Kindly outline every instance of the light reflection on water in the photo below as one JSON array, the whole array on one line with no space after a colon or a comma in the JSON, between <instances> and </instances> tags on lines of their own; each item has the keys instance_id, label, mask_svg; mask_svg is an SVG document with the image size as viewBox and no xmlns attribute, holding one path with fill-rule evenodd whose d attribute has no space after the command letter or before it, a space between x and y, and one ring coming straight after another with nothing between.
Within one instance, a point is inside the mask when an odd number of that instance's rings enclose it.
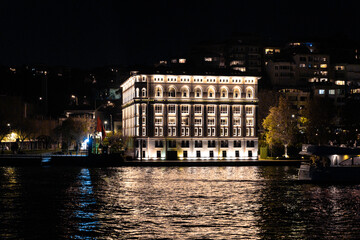
<instances>
[{"instance_id":1,"label":"light reflection on water","mask_svg":"<svg viewBox=\"0 0 360 240\"><path fill-rule=\"evenodd\" d=\"M0 239L39 238L58 239L312 239L316 238L335 239L355 239L360 237L360 185L324 185L300 184L294 180L297 169L293 167L207 167L107 168L102 169L98 168L83 169L77 168L16 168L0 167Z\"/></svg>"}]
</instances>

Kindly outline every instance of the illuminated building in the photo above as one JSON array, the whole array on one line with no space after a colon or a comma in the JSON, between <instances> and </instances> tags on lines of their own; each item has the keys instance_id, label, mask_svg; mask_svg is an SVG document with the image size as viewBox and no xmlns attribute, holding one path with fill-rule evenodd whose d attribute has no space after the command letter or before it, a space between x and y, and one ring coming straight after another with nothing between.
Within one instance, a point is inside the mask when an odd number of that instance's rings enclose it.
<instances>
[{"instance_id":1,"label":"illuminated building","mask_svg":"<svg viewBox=\"0 0 360 240\"><path fill-rule=\"evenodd\" d=\"M258 102L257 89L259 77L228 74L212 74L176 73L168 71L163 73L145 73L135 72L121 85L123 98L122 113L123 118L122 123L124 136L134 139L134 157L138 159L238 159L257 159L258 151L258 142L256 124L256 115Z\"/></svg>"}]
</instances>

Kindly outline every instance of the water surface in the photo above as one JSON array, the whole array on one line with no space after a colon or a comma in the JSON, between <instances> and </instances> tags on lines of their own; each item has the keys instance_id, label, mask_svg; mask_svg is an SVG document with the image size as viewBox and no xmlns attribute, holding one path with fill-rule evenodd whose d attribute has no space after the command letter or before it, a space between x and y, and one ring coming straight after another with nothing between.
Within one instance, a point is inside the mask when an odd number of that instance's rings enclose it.
<instances>
[{"instance_id":1,"label":"water surface","mask_svg":"<svg viewBox=\"0 0 360 240\"><path fill-rule=\"evenodd\" d=\"M149 168L133 167L103 168L39 167L0 167L0 239L360 239L360 185L327 185L301 184L294 180L298 170L294 167L270 167L155 167Z\"/></svg>"}]
</instances>

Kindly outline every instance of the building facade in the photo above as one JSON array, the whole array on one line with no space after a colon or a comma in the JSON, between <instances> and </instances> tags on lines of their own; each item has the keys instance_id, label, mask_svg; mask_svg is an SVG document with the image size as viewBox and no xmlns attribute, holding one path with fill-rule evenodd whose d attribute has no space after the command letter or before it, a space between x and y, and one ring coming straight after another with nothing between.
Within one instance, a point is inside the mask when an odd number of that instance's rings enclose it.
<instances>
[{"instance_id":1,"label":"building facade","mask_svg":"<svg viewBox=\"0 0 360 240\"><path fill-rule=\"evenodd\" d=\"M219 75L169 74L152 73L144 74L136 72L122 84L123 103L122 107L123 125L123 132L125 136L134 139L134 157L138 159L249 159L258 159L258 141L256 125L256 117L258 101L258 83L259 77L251 76Z\"/></svg>"}]
</instances>

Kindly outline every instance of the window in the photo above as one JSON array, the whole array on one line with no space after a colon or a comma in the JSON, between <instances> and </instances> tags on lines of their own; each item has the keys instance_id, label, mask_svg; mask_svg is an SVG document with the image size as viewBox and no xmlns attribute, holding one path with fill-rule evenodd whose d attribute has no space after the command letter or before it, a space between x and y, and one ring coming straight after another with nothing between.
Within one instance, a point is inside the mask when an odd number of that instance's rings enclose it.
<instances>
[{"instance_id":1,"label":"window","mask_svg":"<svg viewBox=\"0 0 360 240\"><path fill-rule=\"evenodd\" d=\"M241 126L241 118L239 117L235 118L233 120L233 125L236 126Z\"/></svg>"},{"instance_id":2,"label":"window","mask_svg":"<svg viewBox=\"0 0 360 240\"><path fill-rule=\"evenodd\" d=\"M187 151L183 151L183 157L186 158L188 157L188 152Z\"/></svg>"},{"instance_id":3,"label":"window","mask_svg":"<svg viewBox=\"0 0 360 240\"><path fill-rule=\"evenodd\" d=\"M241 106L240 106L237 105L233 107L234 114L241 114Z\"/></svg>"},{"instance_id":4,"label":"window","mask_svg":"<svg viewBox=\"0 0 360 240\"><path fill-rule=\"evenodd\" d=\"M161 151L157 151L157 158L161 158Z\"/></svg>"},{"instance_id":5,"label":"window","mask_svg":"<svg viewBox=\"0 0 360 240\"><path fill-rule=\"evenodd\" d=\"M182 126L188 126L189 124L189 118L187 117L182 117L182 123L181 121Z\"/></svg>"},{"instance_id":6,"label":"window","mask_svg":"<svg viewBox=\"0 0 360 240\"><path fill-rule=\"evenodd\" d=\"M162 126L163 124L163 118L161 117L156 117L155 120L155 125L158 126Z\"/></svg>"},{"instance_id":7,"label":"window","mask_svg":"<svg viewBox=\"0 0 360 240\"><path fill-rule=\"evenodd\" d=\"M144 87L142 90L142 97L146 97L146 89Z\"/></svg>"},{"instance_id":8,"label":"window","mask_svg":"<svg viewBox=\"0 0 360 240\"><path fill-rule=\"evenodd\" d=\"M181 108L181 113L184 114L189 114L189 106L187 105L182 105Z\"/></svg>"},{"instance_id":9,"label":"window","mask_svg":"<svg viewBox=\"0 0 360 240\"><path fill-rule=\"evenodd\" d=\"M189 96L189 89L187 87L183 87L181 91L181 94L183 98L188 98Z\"/></svg>"},{"instance_id":10,"label":"window","mask_svg":"<svg viewBox=\"0 0 360 240\"><path fill-rule=\"evenodd\" d=\"M175 114L176 112L176 106L174 105L169 105L168 109L168 113L171 114Z\"/></svg>"},{"instance_id":11,"label":"window","mask_svg":"<svg viewBox=\"0 0 360 240\"><path fill-rule=\"evenodd\" d=\"M175 97L176 95L176 93L175 88L171 87L169 90L169 97Z\"/></svg>"},{"instance_id":12,"label":"window","mask_svg":"<svg viewBox=\"0 0 360 240\"><path fill-rule=\"evenodd\" d=\"M227 157L227 152L226 151L222 151L222 157L225 157L223 158Z\"/></svg>"},{"instance_id":13,"label":"window","mask_svg":"<svg viewBox=\"0 0 360 240\"><path fill-rule=\"evenodd\" d=\"M222 142L221 140L221 147L223 148L228 147L228 141L227 140L223 140Z\"/></svg>"},{"instance_id":14,"label":"window","mask_svg":"<svg viewBox=\"0 0 360 240\"><path fill-rule=\"evenodd\" d=\"M208 126L215 126L215 119L213 116L212 118L208 118Z\"/></svg>"},{"instance_id":15,"label":"window","mask_svg":"<svg viewBox=\"0 0 360 240\"><path fill-rule=\"evenodd\" d=\"M252 115L253 113L253 107L247 106L246 105L245 110L247 115Z\"/></svg>"},{"instance_id":16,"label":"window","mask_svg":"<svg viewBox=\"0 0 360 240\"><path fill-rule=\"evenodd\" d=\"M168 121L168 125L171 126L175 126L176 124L176 118L174 117L169 117Z\"/></svg>"},{"instance_id":17,"label":"window","mask_svg":"<svg viewBox=\"0 0 360 240\"><path fill-rule=\"evenodd\" d=\"M216 143L215 140L209 140L208 143L208 148L215 148L216 147Z\"/></svg>"},{"instance_id":18,"label":"window","mask_svg":"<svg viewBox=\"0 0 360 240\"><path fill-rule=\"evenodd\" d=\"M201 126L202 124L202 118L195 118L195 126Z\"/></svg>"},{"instance_id":19,"label":"window","mask_svg":"<svg viewBox=\"0 0 360 240\"><path fill-rule=\"evenodd\" d=\"M250 99L253 98L253 92L251 88L248 88L246 91L246 98Z\"/></svg>"},{"instance_id":20,"label":"window","mask_svg":"<svg viewBox=\"0 0 360 240\"><path fill-rule=\"evenodd\" d=\"M156 87L155 94L156 97L162 97L163 96L163 92L161 87L157 86L159 87Z\"/></svg>"},{"instance_id":21,"label":"window","mask_svg":"<svg viewBox=\"0 0 360 240\"><path fill-rule=\"evenodd\" d=\"M201 98L202 96L202 92L200 87L197 87L195 90L195 97L197 98Z\"/></svg>"},{"instance_id":22,"label":"window","mask_svg":"<svg viewBox=\"0 0 360 240\"><path fill-rule=\"evenodd\" d=\"M221 118L220 121L221 119L220 124L223 126L227 126L228 124L228 118Z\"/></svg>"},{"instance_id":23,"label":"window","mask_svg":"<svg viewBox=\"0 0 360 240\"><path fill-rule=\"evenodd\" d=\"M156 104L155 107L155 114L162 114L163 110L163 105Z\"/></svg>"},{"instance_id":24,"label":"window","mask_svg":"<svg viewBox=\"0 0 360 240\"><path fill-rule=\"evenodd\" d=\"M237 88L234 89L233 97L236 98L240 98L241 94L240 96L240 90Z\"/></svg>"},{"instance_id":25,"label":"window","mask_svg":"<svg viewBox=\"0 0 360 240\"><path fill-rule=\"evenodd\" d=\"M201 141L196 140L195 143L195 148L202 148L202 141L200 140Z\"/></svg>"},{"instance_id":26,"label":"window","mask_svg":"<svg viewBox=\"0 0 360 240\"><path fill-rule=\"evenodd\" d=\"M329 91L329 95L335 95L335 90L334 89L330 89Z\"/></svg>"},{"instance_id":27,"label":"window","mask_svg":"<svg viewBox=\"0 0 360 240\"><path fill-rule=\"evenodd\" d=\"M323 95L324 93L325 95L325 90L323 89L319 89L319 94Z\"/></svg>"},{"instance_id":28,"label":"window","mask_svg":"<svg viewBox=\"0 0 360 240\"><path fill-rule=\"evenodd\" d=\"M226 106L220 106L220 113L223 114L227 114L228 112L228 107Z\"/></svg>"},{"instance_id":29,"label":"window","mask_svg":"<svg viewBox=\"0 0 360 240\"><path fill-rule=\"evenodd\" d=\"M171 148L176 148L176 141L175 140L171 140L169 141L168 142L168 147Z\"/></svg>"},{"instance_id":30,"label":"window","mask_svg":"<svg viewBox=\"0 0 360 240\"><path fill-rule=\"evenodd\" d=\"M201 157L201 151L196 151L196 157L199 158Z\"/></svg>"},{"instance_id":31,"label":"window","mask_svg":"<svg viewBox=\"0 0 360 240\"><path fill-rule=\"evenodd\" d=\"M201 114L202 112L202 106L200 105L195 105L195 114Z\"/></svg>"},{"instance_id":32,"label":"window","mask_svg":"<svg viewBox=\"0 0 360 240\"><path fill-rule=\"evenodd\" d=\"M240 157L239 150L236 150L235 153L235 157L238 157L236 158Z\"/></svg>"},{"instance_id":33,"label":"window","mask_svg":"<svg viewBox=\"0 0 360 240\"><path fill-rule=\"evenodd\" d=\"M251 118L247 118L246 121L246 126L253 126L253 119Z\"/></svg>"},{"instance_id":34,"label":"window","mask_svg":"<svg viewBox=\"0 0 360 240\"><path fill-rule=\"evenodd\" d=\"M239 148L241 147L241 141L239 140L235 140L234 143L234 147Z\"/></svg>"},{"instance_id":35,"label":"window","mask_svg":"<svg viewBox=\"0 0 360 240\"><path fill-rule=\"evenodd\" d=\"M163 141L159 140L156 140L155 143L155 147L158 148L162 148L163 146Z\"/></svg>"},{"instance_id":36,"label":"window","mask_svg":"<svg viewBox=\"0 0 360 240\"><path fill-rule=\"evenodd\" d=\"M213 151L209 151L209 157L212 158L214 157L214 152Z\"/></svg>"},{"instance_id":37,"label":"window","mask_svg":"<svg viewBox=\"0 0 360 240\"><path fill-rule=\"evenodd\" d=\"M208 93L208 98L215 98L215 90L213 88L209 88Z\"/></svg>"},{"instance_id":38,"label":"window","mask_svg":"<svg viewBox=\"0 0 360 240\"><path fill-rule=\"evenodd\" d=\"M254 141L247 141L247 147L255 147Z\"/></svg>"},{"instance_id":39,"label":"window","mask_svg":"<svg viewBox=\"0 0 360 240\"><path fill-rule=\"evenodd\" d=\"M210 114L215 114L215 106L213 105L211 105L207 107L207 113Z\"/></svg>"},{"instance_id":40,"label":"window","mask_svg":"<svg viewBox=\"0 0 360 240\"><path fill-rule=\"evenodd\" d=\"M181 147L184 148L189 148L190 144L189 141L184 141L184 139L181 143Z\"/></svg>"},{"instance_id":41,"label":"window","mask_svg":"<svg viewBox=\"0 0 360 240\"><path fill-rule=\"evenodd\" d=\"M228 93L227 89L223 88L221 90L221 98L227 98L228 97Z\"/></svg>"}]
</instances>

